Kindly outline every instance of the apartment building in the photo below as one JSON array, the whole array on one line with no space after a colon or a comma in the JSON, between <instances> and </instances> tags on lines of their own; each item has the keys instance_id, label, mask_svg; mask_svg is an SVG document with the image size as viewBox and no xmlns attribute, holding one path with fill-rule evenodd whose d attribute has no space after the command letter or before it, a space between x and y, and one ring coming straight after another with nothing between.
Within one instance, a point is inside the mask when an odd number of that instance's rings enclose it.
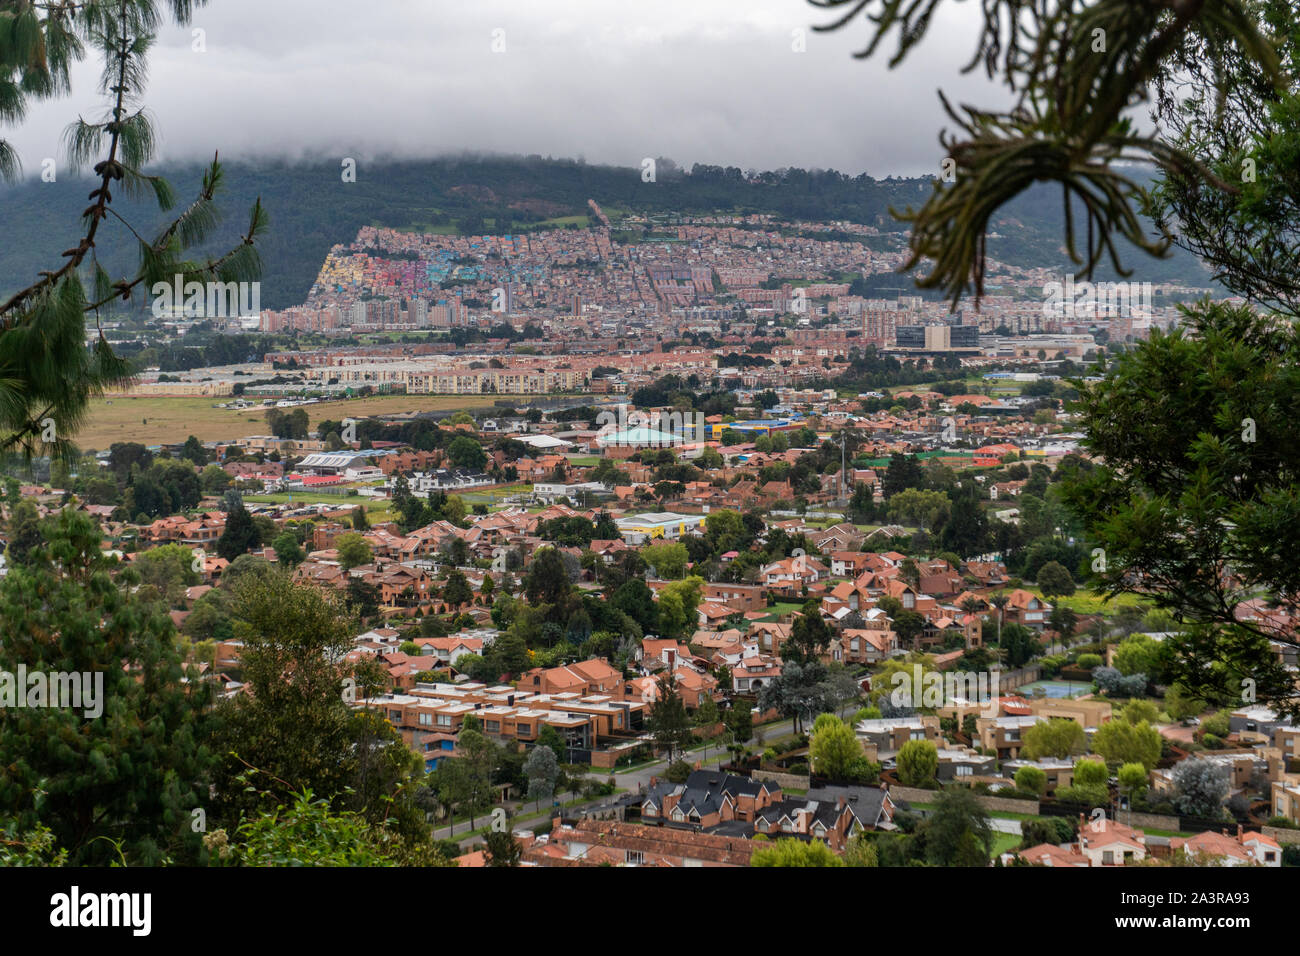
<instances>
[{"instance_id":1,"label":"apartment building","mask_svg":"<svg viewBox=\"0 0 1300 956\"><path fill-rule=\"evenodd\" d=\"M545 725L555 728L566 742L570 762L591 762L594 755L608 746L633 739L643 727L648 708L642 701L617 699L603 694L587 695L576 693L535 694L505 686L490 687L479 683L453 684L420 682L404 694L388 694L356 702L356 706L377 709L411 743L416 732L460 733L467 715L477 718L487 736L527 744L535 742Z\"/></svg>"},{"instance_id":2,"label":"apartment building","mask_svg":"<svg viewBox=\"0 0 1300 956\"><path fill-rule=\"evenodd\" d=\"M1023 767L1031 767L1042 771L1046 776L1046 786L1044 792L1046 796L1053 797L1058 789L1074 786L1074 760L1050 757L1035 760L1019 759L1004 761L1001 766L1003 776L1013 780L1017 771Z\"/></svg>"},{"instance_id":3,"label":"apartment building","mask_svg":"<svg viewBox=\"0 0 1300 956\"><path fill-rule=\"evenodd\" d=\"M976 731L981 749L995 751L1000 760L1013 760L1017 758L1023 745L1023 735L1026 729L1047 718L1037 715L1005 716L976 719Z\"/></svg>"},{"instance_id":4,"label":"apartment building","mask_svg":"<svg viewBox=\"0 0 1300 956\"><path fill-rule=\"evenodd\" d=\"M869 760L875 761L895 755L910 740L928 740L937 744L941 737L939 717L932 715L913 715L915 716L866 719L857 723L854 729Z\"/></svg>"}]
</instances>

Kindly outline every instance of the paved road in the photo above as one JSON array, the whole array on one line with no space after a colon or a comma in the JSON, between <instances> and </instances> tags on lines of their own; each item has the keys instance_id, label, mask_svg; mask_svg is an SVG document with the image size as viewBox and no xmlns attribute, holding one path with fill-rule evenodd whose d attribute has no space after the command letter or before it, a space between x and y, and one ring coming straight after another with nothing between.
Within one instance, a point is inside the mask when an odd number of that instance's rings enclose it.
<instances>
[{"instance_id":1,"label":"paved road","mask_svg":"<svg viewBox=\"0 0 1300 956\"><path fill-rule=\"evenodd\" d=\"M662 778L669 762L665 759L635 769L612 773L616 786L630 792L636 792L649 786L651 778ZM473 828L467 820L434 831L434 839L457 838L469 847L481 843L483 838L473 832L488 825L491 812L475 817ZM511 827L524 828L544 822L551 814L544 805L539 815L532 802L513 801L505 806L511 817ZM694 749L685 756L691 764L699 762L706 768L716 767L729 758L729 753L722 744L714 744L707 747ZM793 720L786 720L761 726L755 729L768 743L793 733ZM610 797L600 797L564 808L565 815L575 814L583 809L608 801ZM562 793L555 796L562 803L575 798L574 793ZM592 776L601 777L601 773L593 769ZM748 745L754 747L752 739Z\"/></svg>"},{"instance_id":2,"label":"paved road","mask_svg":"<svg viewBox=\"0 0 1300 956\"><path fill-rule=\"evenodd\" d=\"M614 773L617 785L630 791L649 785L651 777L662 777L668 766L668 760L660 760L651 765L640 767L634 770ZM722 744L713 744L705 748L694 749L687 754L685 759L690 763L702 762L706 768L716 767L729 758L729 753ZM793 733L793 720L787 720L764 725L756 729L762 736L766 744ZM752 739L747 745L754 747Z\"/></svg>"}]
</instances>

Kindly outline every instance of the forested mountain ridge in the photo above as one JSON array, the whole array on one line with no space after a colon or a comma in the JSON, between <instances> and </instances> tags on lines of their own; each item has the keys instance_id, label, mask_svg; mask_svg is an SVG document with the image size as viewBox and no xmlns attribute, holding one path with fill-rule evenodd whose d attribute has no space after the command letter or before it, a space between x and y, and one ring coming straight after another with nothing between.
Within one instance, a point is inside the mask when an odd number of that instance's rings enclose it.
<instances>
[{"instance_id":1,"label":"forested mountain ridge","mask_svg":"<svg viewBox=\"0 0 1300 956\"><path fill-rule=\"evenodd\" d=\"M855 177L833 171L790 169L756 174L731 167L696 165L686 172L668 160L658 160L655 182L643 182L640 168L596 165L565 159L474 155L422 160L360 161L355 182L344 182L341 163L227 162L220 204L226 218L212 244L215 250L238 240L244 212L259 195L271 218L271 227L259 244L264 264L261 305L276 310L302 303L331 245L350 242L362 225L463 232L514 232L551 225L581 225L589 214L588 199L595 199L603 208L647 214L770 213L789 220L841 220L871 226L892 235L878 241L904 245L908 226L893 219L889 210L921 204L931 188L929 179ZM64 175L52 184L36 180L0 190L0 291L16 289L61 261L59 255L75 235L92 181ZM1008 205L995 221L989 255L1016 265L1069 269L1061 232L1062 212L1059 191L1042 186ZM1124 261L1137 280L1208 285L1208 272L1190 255L1180 252L1158 261L1127 248ZM103 262L115 276L134 266L136 239L115 219L102 225L99 246ZM198 189L200 165L162 164L153 171L169 179L183 205ZM165 218L147 206L119 196L114 206L147 237ZM908 287L911 277L881 276L873 286ZM1097 278L1118 278L1108 269Z\"/></svg>"}]
</instances>

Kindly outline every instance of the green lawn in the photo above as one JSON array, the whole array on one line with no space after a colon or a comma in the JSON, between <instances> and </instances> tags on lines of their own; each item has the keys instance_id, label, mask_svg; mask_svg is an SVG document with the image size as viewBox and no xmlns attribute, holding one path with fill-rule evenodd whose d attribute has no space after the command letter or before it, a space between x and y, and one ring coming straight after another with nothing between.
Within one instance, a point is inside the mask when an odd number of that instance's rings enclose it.
<instances>
[{"instance_id":1,"label":"green lawn","mask_svg":"<svg viewBox=\"0 0 1300 956\"><path fill-rule=\"evenodd\" d=\"M779 602L775 605L765 609L766 616L757 620L769 622L776 622L781 615L801 612L803 605L789 602Z\"/></svg>"},{"instance_id":2,"label":"green lawn","mask_svg":"<svg viewBox=\"0 0 1300 956\"><path fill-rule=\"evenodd\" d=\"M1140 596L1132 594L1123 594L1108 600L1102 595L1087 589L1080 590L1068 597L1044 598L1038 588L1025 588L1051 604L1067 606L1081 614L1095 614L1114 613L1124 607L1140 606L1145 603Z\"/></svg>"},{"instance_id":3,"label":"green lawn","mask_svg":"<svg viewBox=\"0 0 1300 956\"><path fill-rule=\"evenodd\" d=\"M996 832L991 855L995 857L1003 853L1016 848L1020 845L1021 839L1020 835L1010 833Z\"/></svg>"},{"instance_id":4,"label":"green lawn","mask_svg":"<svg viewBox=\"0 0 1300 956\"><path fill-rule=\"evenodd\" d=\"M1041 819L1041 815L1035 814L998 811L988 811L988 816L995 819L1014 820L1022 822L1028 820ZM915 809L921 809L930 812L937 808L937 804L909 801L909 805Z\"/></svg>"},{"instance_id":5,"label":"green lawn","mask_svg":"<svg viewBox=\"0 0 1300 956\"><path fill-rule=\"evenodd\" d=\"M538 223L531 224L545 228L560 228L570 225L576 225L584 229L590 226L591 217L587 215L569 215L571 216L554 217L544 220Z\"/></svg>"},{"instance_id":6,"label":"green lawn","mask_svg":"<svg viewBox=\"0 0 1300 956\"><path fill-rule=\"evenodd\" d=\"M486 504L491 506L508 497L532 491L532 484L519 483L507 486L494 488L487 490L466 492L458 495L468 504Z\"/></svg>"},{"instance_id":7,"label":"green lawn","mask_svg":"<svg viewBox=\"0 0 1300 956\"><path fill-rule=\"evenodd\" d=\"M297 505L322 504L333 505L342 508L353 508L360 504L365 504L367 499L363 499L358 496L338 495L330 495L326 496L300 492L282 492L271 494L245 494L242 499L246 502L268 504L280 504L291 503Z\"/></svg>"}]
</instances>

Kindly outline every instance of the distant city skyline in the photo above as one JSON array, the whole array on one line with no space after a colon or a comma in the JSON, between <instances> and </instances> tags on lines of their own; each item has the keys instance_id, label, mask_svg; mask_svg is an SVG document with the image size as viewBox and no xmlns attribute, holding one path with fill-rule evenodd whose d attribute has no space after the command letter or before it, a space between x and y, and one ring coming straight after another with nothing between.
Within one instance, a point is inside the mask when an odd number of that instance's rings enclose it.
<instances>
[{"instance_id":1,"label":"distant city skyline","mask_svg":"<svg viewBox=\"0 0 1300 956\"><path fill-rule=\"evenodd\" d=\"M958 4L945 10L921 50L893 72L882 55L865 62L851 56L868 42L868 25L860 21L832 35L812 31L828 14L796 0L689 0L607 3L596 0L549 0L544 4L489 0L467 5L438 0L418 6L399 0L378 0L362 5L346 0L212 0L187 28L165 27L154 52L146 106L157 119L163 161L199 159L219 150L226 159L415 158L471 151L580 158L592 163L638 166L644 157L669 156L684 167L702 163L765 169L796 166L883 177L929 175L941 159L937 136L946 120L935 92L942 87L955 102L1000 103L1006 95L977 74L959 74L972 53L976 12ZM44 157L61 157L62 130L75 116L98 117L104 101L95 95L99 66L93 54L73 70L73 96L34 104L23 124L0 130L19 150L26 176L39 175Z\"/></svg>"}]
</instances>

